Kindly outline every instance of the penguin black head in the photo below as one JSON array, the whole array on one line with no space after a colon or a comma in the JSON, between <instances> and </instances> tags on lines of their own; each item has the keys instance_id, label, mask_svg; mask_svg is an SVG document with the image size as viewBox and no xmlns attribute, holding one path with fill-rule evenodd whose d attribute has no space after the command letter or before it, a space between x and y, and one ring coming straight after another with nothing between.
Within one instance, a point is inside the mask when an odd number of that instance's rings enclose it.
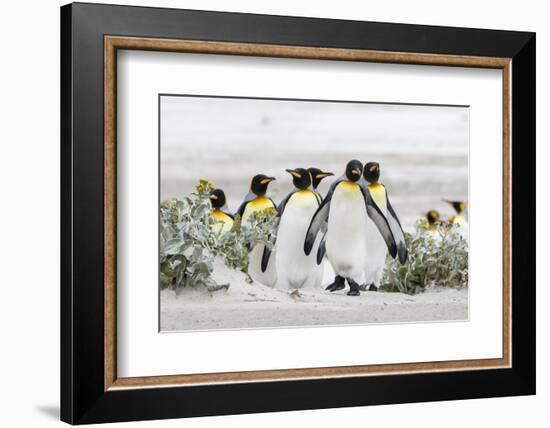
<instances>
[{"instance_id":1,"label":"penguin black head","mask_svg":"<svg viewBox=\"0 0 550 428\"><path fill-rule=\"evenodd\" d=\"M352 160L347 163L346 167L345 174L348 180L354 182L358 181L361 177L363 169L363 166L361 162L357 160Z\"/></svg>"},{"instance_id":2,"label":"penguin black head","mask_svg":"<svg viewBox=\"0 0 550 428\"><path fill-rule=\"evenodd\" d=\"M370 183L375 183L379 180L380 174L380 168L379 163L375 162L369 162L365 165L363 173L365 179Z\"/></svg>"},{"instance_id":3,"label":"penguin black head","mask_svg":"<svg viewBox=\"0 0 550 428\"><path fill-rule=\"evenodd\" d=\"M431 226L440 220L440 215L438 211L434 210L430 210L426 215L428 222Z\"/></svg>"},{"instance_id":4,"label":"penguin black head","mask_svg":"<svg viewBox=\"0 0 550 428\"><path fill-rule=\"evenodd\" d=\"M250 190L257 196L261 196L265 195L268 186L270 182L275 180L275 177L270 177L262 174L258 174L253 177L251 181Z\"/></svg>"},{"instance_id":5,"label":"penguin black head","mask_svg":"<svg viewBox=\"0 0 550 428\"><path fill-rule=\"evenodd\" d=\"M466 207L465 203L461 201L452 201L445 199L442 200L445 202L446 202L451 205L456 212L457 214L461 214L464 211Z\"/></svg>"},{"instance_id":6,"label":"penguin black head","mask_svg":"<svg viewBox=\"0 0 550 428\"><path fill-rule=\"evenodd\" d=\"M333 176L334 174L330 172L323 172L321 169L312 167L307 169L310 174L311 174L312 180L312 185L315 190L318 186L322 180L323 179L329 176Z\"/></svg>"},{"instance_id":7,"label":"penguin black head","mask_svg":"<svg viewBox=\"0 0 550 428\"><path fill-rule=\"evenodd\" d=\"M286 169L286 171L292 175L293 179L293 183L295 187L301 190L305 190L311 185L312 179L309 171L303 168L297 168L295 169Z\"/></svg>"},{"instance_id":8,"label":"penguin black head","mask_svg":"<svg viewBox=\"0 0 550 428\"><path fill-rule=\"evenodd\" d=\"M224 191L221 189L215 189L211 191L210 196L210 200L213 208L219 208L223 207L226 203L226 199Z\"/></svg>"}]
</instances>

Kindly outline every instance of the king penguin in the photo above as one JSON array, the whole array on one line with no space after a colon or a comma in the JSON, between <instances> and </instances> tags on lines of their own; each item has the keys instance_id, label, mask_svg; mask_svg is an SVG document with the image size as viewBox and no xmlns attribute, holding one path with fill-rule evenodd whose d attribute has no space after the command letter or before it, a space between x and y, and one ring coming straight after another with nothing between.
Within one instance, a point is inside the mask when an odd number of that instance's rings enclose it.
<instances>
[{"instance_id":1,"label":"king penguin","mask_svg":"<svg viewBox=\"0 0 550 428\"><path fill-rule=\"evenodd\" d=\"M469 229L469 225L465 215L466 204L462 201L453 201L445 199L442 200L452 206L456 213L455 215L449 218L449 222L458 226L459 233L465 238L468 239Z\"/></svg>"},{"instance_id":2,"label":"king penguin","mask_svg":"<svg viewBox=\"0 0 550 428\"><path fill-rule=\"evenodd\" d=\"M328 227L326 239L326 248L327 256L337 276L334 282L325 288L330 291L336 291L345 288L345 279L350 287L348 295L358 297L360 284L364 277L364 266L367 255L367 225L370 217L378 227L390 252L394 258L397 253L396 243L387 220L373 200L362 181L363 165L359 160L350 160L346 166L345 174L333 182L326 196L314 215L307 232L304 243L304 251L306 255L310 254L317 236L324 222L328 220Z\"/></svg>"},{"instance_id":3,"label":"king penguin","mask_svg":"<svg viewBox=\"0 0 550 428\"><path fill-rule=\"evenodd\" d=\"M246 223L252 213L261 211L270 208L277 210L277 206L272 199L266 196L268 184L276 179L259 173L252 178L249 191L245 197L236 214L240 215L242 224ZM255 280L265 285L272 287L276 284L277 279L276 272L275 257L272 257L270 262L262 272L261 263L262 257L265 245L261 244L257 244L251 250L249 257L248 274Z\"/></svg>"},{"instance_id":4,"label":"king penguin","mask_svg":"<svg viewBox=\"0 0 550 428\"><path fill-rule=\"evenodd\" d=\"M277 277L277 288L284 290L290 290L302 288L316 288L321 285L323 274L323 265L318 265L313 255L305 255L302 249L302 240L313 216L320 204L318 197L310 188L312 181L312 177L309 171L303 168L285 169L292 177L294 188L282 201L278 206L279 220L276 235L276 239L271 242L276 243L277 253L276 259ZM266 247L262 261L262 269L268 264L269 252Z\"/></svg>"},{"instance_id":5,"label":"king penguin","mask_svg":"<svg viewBox=\"0 0 550 428\"><path fill-rule=\"evenodd\" d=\"M368 162L365 166L363 172L366 188L372 199L382 213L386 218L396 243L399 259L402 264L406 262L408 255L403 232L398 218L389 200L387 189L379 182L380 174L380 165L376 162ZM364 266L364 281L361 287L362 290L377 291L379 286L386 262L387 252L387 246L376 225L370 218L367 222L367 237L366 241L367 249L367 255Z\"/></svg>"},{"instance_id":6,"label":"king penguin","mask_svg":"<svg viewBox=\"0 0 550 428\"><path fill-rule=\"evenodd\" d=\"M224 191L221 189L213 189L210 194L210 199L212 207L210 215L216 222L211 226L214 231L224 233L231 230L234 221L233 216L225 211L223 210L226 206L226 197Z\"/></svg>"},{"instance_id":7,"label":"king penguin","mask_svg":"<svg viewBox=\"0 0 550 428\"><path fill-rule=\"evenodd\" d=\"M310 187L316 196L320 204L323 199L318 189L319 185L324 178L335 175L331 172L325 172L318 168L311 167L306 170L310 173L311 177L311 187Z\"/></svg>"},{"instance_id":8,"label":"king penguin","mask_svg":"<svg viewBox=\"0 0 550 428\"><path fill-rule=\"evenodd\" d=\"M435 238L440 238L441 236L438 231L437 227L440 222L440 215L438 211L432 209L432 210L428 211L426 215L426 218L428 222L428 228L427 230L429 234L430 235Z\"/></svg>"}]
</instances>

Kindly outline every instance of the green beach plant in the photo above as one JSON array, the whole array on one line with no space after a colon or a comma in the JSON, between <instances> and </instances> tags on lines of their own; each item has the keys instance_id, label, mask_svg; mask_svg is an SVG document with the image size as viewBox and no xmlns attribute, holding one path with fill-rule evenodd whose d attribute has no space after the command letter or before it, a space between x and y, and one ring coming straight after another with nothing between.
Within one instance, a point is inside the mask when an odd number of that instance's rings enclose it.
<instances>
[{"instance_id":1,"label":"green beach plant","mask_svg":"<svg viewBox=\"0 0 550 428\"><path fill-rule=\"evenodd\" d=\"M161 204L160 211L160 280L161 288L170 287L177 290L187 286L205 286L210 292L228 288L230 284L216 282L213 277L214 262L217 257L221 257L227 267L247 273L249 258L249 249L260 242L269 246L268 237L276 221L276 210L270 209L255 213L243 224L239 215L235 217L231 230L224 232L219 228L214 228L216 221L211 215L210 191L214 188L208 180L200 180L195 192L181 199L174 198Z\"/></svg>"},{"instance_id":2,"label":"green beach plant","mask_svg":"<svg viewBox=\"0 0 550 428\"><path fill-rule=\"evenodd\" d=\"M456 225L447 223L437 225L435 232L431 231L426 220L422 220L416 223L415 235L405 232L406 243L409 253L408 261L403 265L389 256L379 291L401 292L409 294L416 294L434 286L460 288L467 286L468 282L468 243L461 235Z\"/></svg>"}]
</instances>

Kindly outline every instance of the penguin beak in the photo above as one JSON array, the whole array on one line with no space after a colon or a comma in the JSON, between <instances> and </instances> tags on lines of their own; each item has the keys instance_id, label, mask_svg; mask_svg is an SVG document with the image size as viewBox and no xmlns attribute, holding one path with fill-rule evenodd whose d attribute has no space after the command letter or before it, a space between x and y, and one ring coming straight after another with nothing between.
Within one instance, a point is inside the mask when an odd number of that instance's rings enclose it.
<instances>
[{"instance_id":1,"label":"penguin beak","mask_svg":"<svg viewBox=\"0 0 550 428\"><path fill-rule=\"evenodd\" d=\"M285 171L289 173L293 176L297 178L301 178L301 174L300 174L294 170L290 169L286 169Z\"/></svg>"},{"instance_id":2,"label":"penguin beak","mask_svg":"<svg viewBox=\"0 0 550 428\"><path fill-rule=\"evenodd\" d=\"M373 164L375 165L372 165L369 169L370 172L374 172L378 170L379 169L379 165L377 164Z\"/></svg>"},{"instance_id":3,"label":"penguin beak","mask_svg":"<svg viewBox=\"0 0 550 428\"><path fill-rule=\"evenodd\" d=\"M334 174L330 172L322 172L324 173L320 173L316 175L316 179L321 179L329 176L333 176Z\"/></svg>"},{"instance_id":4,"label":"penguin beak","mask_svg":"<svg viewBox=\"0 0 550 428\"><path fill-rule=\"evenodd\" d=\"M219 199L218 198L217 195L213 194L211 196L210 194L210 199L215 200Z\"/></svg>"},{"instance_id":5,"label":"penguin beak","mask_svg":"<svg viewBox=\"0 0 550 428\"><path fill-rule=\"evenodd\" d=\"M277 179L274 177L268 177L263 179L259 182L262 184L267 184L271 182L271 181L275 181Z\"/></svg>"},{"instance_id":6,"label":"penguin beak","mask_svg":"<svg viewBox=\"0 0 550 428\"><path fill-rule=\"evenodd\" d=\"M359 175L359 176L361 175L361 171L357 170L359 169L354 168L351 172L355 175Z\"/></svg>"}]
</instances>

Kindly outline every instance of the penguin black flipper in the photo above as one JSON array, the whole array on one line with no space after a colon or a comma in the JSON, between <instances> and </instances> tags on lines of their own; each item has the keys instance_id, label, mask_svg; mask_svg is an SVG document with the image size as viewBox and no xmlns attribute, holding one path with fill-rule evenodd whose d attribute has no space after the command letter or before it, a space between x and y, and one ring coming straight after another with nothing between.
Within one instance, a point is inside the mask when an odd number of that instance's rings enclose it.
<instances>
[{"instance_id":1,"label":"penguin black flipper","mask_svg":"<svg viewBox=\"0 0 550 428\"><path fill-rule=\"evenodd\" d=\"M320 265L326 253L326 237L327 235L326 230L322 237L321 241L318 248L316 261L318 265Z\"/></svg>"},{"instance_id":2,"label":"penguin black flipper","mask_svg":"<svg viewBox=\"0 0 550 428\"><path fill-rule=\"evenodd\" d=\"M367 187L363 184L360 186L365 202L367 213L371 220L374 222L382 236L388 248L390 254L394 259L397 254L397 244L388 220L381 211L377 205L373 200Z\"/></svg>"},{"instance_id":3,"label":"penguin black flipper","mask_svg":"<svg viewBox=\"0 0 550 428\"><path fill-rule=\"evenodd\" d=\"M238 215L241 217L241 221L246 207L249 202L253 200L256 196L251 192L249 192L245 197L243 201L235 214L235 216Z\"/></svg>"},{"instance_id":4,"label":"penguin black flipper","mask_svg":"<svg viewBox=\"0 0 550 428\"><path fill-rule=\"evenodd\" d=\"M399 220L390 202L386 190L386 198L388 215L387 219L391 230L395 239L397 247L397 253L399 257L401 264L403 264L407 261L408 255L408 251L406 246L404 234Z\"/></svg>"},{"instance_id":5,"label":"penguin black flipper","mask_svg":"<svg viewBox=\"0 0 550 428\"><path fill-rule=\"evenodd\" d=\"M323 202L319 207L313 217L311 221L305 238L304 245L304 251L306 255L310 254L312 249L318 233L325 221L328 216L330 204L329 203L331 198L327 195Z\"/></svg>"},{"instance_id":6,"label":"penguin black flipper","mask_svg":"<svg viewBox=\"0 0 550 428\"><path fill-rule=\"evenodd\" d=\"M261 271L264 272L266 271L269 261L270 256L274 247L276 243L277 237L277 233L280 220L279 216L274 226L273 231L269 234L268 240L271 244L271 249L265 244L263 250L261 264Z\"/></svg>"},{"instance_id":7,"label":"penguin black flipper","mask_svg":"<svg viewBox=\"0 0 550 428\"><path fill-rule=\"evenodd\" d=\"M345 179L341 177L332 184L326 196L312 218L308 229L306 235L304 243L304 251L306 255L310 254L319 231L323 226L323 225L328 219L331 198L337 185Z\"/></svg>"},{"instance_id":8,"label":"penguin black flipper","mask_svg":"<svg viewBox=\"0 0 550 428\"><path fill-rule=\"evenodd\" d=\"M274 247L276 243L278 227L280 222L280 219L288 202L295 191L292 191L282 200L278 207L277 207L273 201L272 201L277 210L278 214L278 218L273 230L268 237L268 241L272 244L272 248ZM261 263L261 268L262 272L265 272L267 268L272 250L265 246L264 246Z\"/></svg>"},{"instance_id":9,"label":"penguin black flipper","mask_svg":"<svg viewBox=\"0 0 550 428\"><path fill-rule=\"evenodd\" d=\"M321 228L322 235L323 235L320 242L317 253L317 264L320 265L326 253L326 240L328 228L328 219L327 217L327 221L324 222Z\"/></svg>"},{"instance_id":10,"label":"penguin black flipper","mask_svg":"<svg viewBox=\"0 0 550 428\"><path fill-rule=\"evenodd\" d=\"M243 214L247 204L248 204L248 201L244 201L240 206L235 214L235 216L238 215L242 218Z\"/></svg>"}]
</instances>

